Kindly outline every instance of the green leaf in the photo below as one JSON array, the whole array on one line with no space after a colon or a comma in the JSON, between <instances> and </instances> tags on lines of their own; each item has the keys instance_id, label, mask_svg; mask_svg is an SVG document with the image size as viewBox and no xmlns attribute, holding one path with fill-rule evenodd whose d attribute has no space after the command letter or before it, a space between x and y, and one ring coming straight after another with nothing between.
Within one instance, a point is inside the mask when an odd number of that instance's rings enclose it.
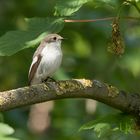
<instances>
[{"instance_id":1,"label":"green leaf","mask_svg":"<svg viewBox=\"0 0 140 140\"><path fill-rule=\"evenodd\" d=\"M70 16L81 8L83 5L84 4L92 0L58 0L55 7L55 11L54 15L57 16Z\"/></svg>"},{"instance_id":2,"label":"green leaf","mask_svg":"<svg viewBox=\"0 0 140 140\"><path fill-rule=\"evenodd\" d=\"M97 135L97 137L100 137L106 135L106 134L110 129L110 125L107 123L97 123L99 124L94 125L94 130Z\"/></svg>"},{"instance_id":3,"label":"green leaf","mask_svg":"<svg viewBox=\"0 0 140 140\"><path fill-rule=\"evenodd\" d=\"M14 129L8 125L3 123L0 123L0 134L1 136L10 135L14 133Z\"/></svg>"},{"instance_id":4,"label":"green leaf","mask_svg":"<svg viewBox=\"0 0 140 140\"><path fill-rule=\"evenodd\" d=\"M26 19L26 27L25 29L21 31L21 30L12 31L8 32L0 38L0 56L11 55L23 49L34 46L35 45L40 42L43 37L49 33L57 33L61 31L63 27L64 23L62 18L57 19L49 18L33 18L29 19Z\"/></svg>"},{"instance_id":5,"label":"green leaf","mask_svg":"<svg viewBox=\"0 0 140 140\"><path fill-rule=\"evenodd\" d=\"M123 114L116 114L114 115L109 115L101 117L93 121L91 121L85 124L79 129L80 131L83 130L88 130L93 129L94 131L97 135L99 137L108 133L109 134L110 132L108 131L120 131L126 134L130 133L131 135L134 131L135 123L135 119L131 116Z\"/></svg>"}]
</instances>

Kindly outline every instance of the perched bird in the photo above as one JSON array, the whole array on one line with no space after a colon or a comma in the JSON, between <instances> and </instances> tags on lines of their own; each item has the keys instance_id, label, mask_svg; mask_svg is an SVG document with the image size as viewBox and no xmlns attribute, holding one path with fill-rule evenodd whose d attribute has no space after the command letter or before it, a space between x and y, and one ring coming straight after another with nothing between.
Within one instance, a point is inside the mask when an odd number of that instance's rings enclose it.
<instances>
[{"instance_id":1,"label":"perched bird","mask_svg":"<svg viewBox=\"0 0 140 140\"><path fill-rule=\"evenodd\" d=\"M47 78L52 76L56 71L59 67L61 63L63 54L62 55L61 45L61 41L64 38L57 34L50 34L46 36L40 44L36 51L35 52L33 56L33 59L30 68L28 77L29 79L29 85L38 84L43 82L47 80Z\"/></svg>"}]
</instances>

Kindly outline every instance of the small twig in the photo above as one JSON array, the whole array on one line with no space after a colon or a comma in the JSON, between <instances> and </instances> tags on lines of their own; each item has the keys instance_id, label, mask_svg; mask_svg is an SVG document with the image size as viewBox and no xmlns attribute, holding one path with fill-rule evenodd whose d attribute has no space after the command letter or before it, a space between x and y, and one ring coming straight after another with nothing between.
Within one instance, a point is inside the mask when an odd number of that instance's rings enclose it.
<instances>
[{"instance_id":1,"label":"small twig","mask_svg":"<svg viewBox=\"0 0 140 140\"><path fill-rule=\"evenodd\" d=\"M69 19L65 19L64 22L69 23L83 22L91 22L104 21L112 20L117 17L108 17L106 18L92 19L85 19L79 20ZM129 17L120 17L121 19L134 20L140 20L140 18L136 17L131 17L127 16Z\"/></svg>"},{"instance_id":2,"label":"small twig","mask_svg":"<svg viewBox=\"0 0 140 140\"><path fill-rule=\"evenodd\" d=\"M115 18L113 17L108 17L108 18L94 19L90 19L76 20L71 20L67 19L63 21L65 22L91 22L102 21L111 20Z\"/></svg>"}]
</instances>

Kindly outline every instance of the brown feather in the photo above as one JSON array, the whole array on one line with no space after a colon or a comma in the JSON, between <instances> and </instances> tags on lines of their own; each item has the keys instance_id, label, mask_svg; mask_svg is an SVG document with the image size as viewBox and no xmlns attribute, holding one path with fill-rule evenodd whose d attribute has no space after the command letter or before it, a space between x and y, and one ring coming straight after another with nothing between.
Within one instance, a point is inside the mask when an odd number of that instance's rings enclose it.
<instances>
[{"instance_id":1,"label":"brown feather","mask_svg":"<svg viewBox=\"0 0 140 140\"><path fill-rule=\"evenodd\" d=\"M29 84L30 86L33 79L39 65L42 57L41 55L36 56L38 57L37 62L36 62L32 65L29 75L28 79L29 77Z\"/></svg>"},{"instance_id":2,"label":"brown feather","mask_svg":"<svg viewBox=\"0 0 140 140\"><path fill-rule=\"evenodd\" d=\"M33 56L33 60L36 56L38 58L37 62L32 65L28 78L29 80L29 85L31 85L31 83L35 75L37 69L40 63L42 56L41 57L41 52L45 46L47 44L45 42L41 42L39 46L35 52Z\"/></svg>"}]
</instances>

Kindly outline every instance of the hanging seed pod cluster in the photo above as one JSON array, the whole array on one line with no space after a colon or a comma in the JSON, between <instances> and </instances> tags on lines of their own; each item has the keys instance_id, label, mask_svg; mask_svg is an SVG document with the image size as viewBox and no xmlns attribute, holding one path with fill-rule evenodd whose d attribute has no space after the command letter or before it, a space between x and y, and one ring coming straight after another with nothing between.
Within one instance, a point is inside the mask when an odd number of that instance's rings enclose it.
<instances>
[{"instance_id":1,"label":"hanging seed pod cluster","mask_svg":"<svg viewBox=\"0 0 140 140\"><path fill-rule=\"evenodd\" d=\"M112 26L112 33L111 42L108 47L108 51L116 55L120 55L119 56L123 54L125 50L125 46L124 41L121 35L120 31L119 22L119 18L115 18L113 21Z\"/></svg>"}]
</instances>

